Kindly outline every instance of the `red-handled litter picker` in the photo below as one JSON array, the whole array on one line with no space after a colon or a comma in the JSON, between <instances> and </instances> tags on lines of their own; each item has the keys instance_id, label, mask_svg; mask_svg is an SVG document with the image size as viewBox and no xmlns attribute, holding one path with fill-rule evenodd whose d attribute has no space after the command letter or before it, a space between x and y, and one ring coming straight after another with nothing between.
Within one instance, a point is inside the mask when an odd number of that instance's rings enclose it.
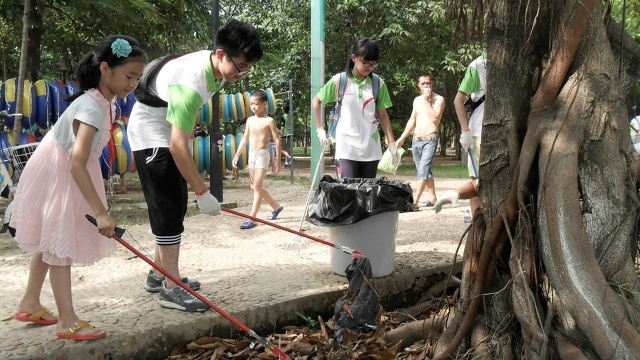
<instances>
[{"instance_id":1,"label":"red-handled litter picker","mask_svg":"<svg viewBox=\"0 0 640 360\"><path fill-rule=\"evenodd\" d=\"M353 256L354 258L365 257L363 253L345 246L335 244L321 239L289 228L284 227L274 223L264 220L239 212L224 207L220 209L225 212L257 222L271 226L281 230L289 232L329 246L333 247L346 253Z\"/></svg>"},{"instance_id":2,"label":"red-handled litter picker","mask_svg":"<svg viewBox=\"0 0 640 360\"><path fill-rule=\"evenodd\" d=\"M377 329L374 325L378 316L380 307L380 300L378 292L375 290L373 282L368 280L373 278L373 272L370 261L367 257L359 251L351 249L345 246L340 246L300 232L226 208L221 208L222 211L232 214L307 238L314 241L330 246L353 256L354 260L349 264L345 270L349 284L346 294L338 300L334 306L334 315L333 319L336 321L336 338L341 345L343 339L342 335L342 330L338 331L337 329L343 328L347 328L353 331L359 331L360 324L363 324L370 329Z\"/></svg>"},{"instance_id":3,"label":"red-handled litter picker","mask_svg":"<svg viewBox=\"0 0 640 360\"><path fill-rule=\"evenodd\" d=\"M248 327L218 307L210 301L192 289L177 278L167 272L164 268L160 266L122 239L125 229L116 227L113 238L121 244L150 265L155 269L177 284L179 286L200 300L212 309L231 322L259 342L280 359L290 360L290 357L276 346L264 338L261 337ZM95 218L89 215L85 215L90 222L97 226L97 223Z\"/></svg>"}]
</instances>

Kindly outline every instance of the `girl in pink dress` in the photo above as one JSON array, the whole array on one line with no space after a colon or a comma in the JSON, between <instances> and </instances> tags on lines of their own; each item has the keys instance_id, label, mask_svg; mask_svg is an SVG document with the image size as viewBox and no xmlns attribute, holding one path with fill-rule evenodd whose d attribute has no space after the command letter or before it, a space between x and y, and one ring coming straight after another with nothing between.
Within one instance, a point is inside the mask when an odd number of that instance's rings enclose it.
<instances>
[{"instance_id":1,"label":"girl in pink dress","mask_svg":"<svg viewBox=\"0 0 640 360\"><path fill-rule=\"evenodd\" d=\"M30 264L28 283L23 297L14 316L17 320L45 325L57 324L56 337L77 340L98 339L106 335L78 317L73 307L71 287L71 265L90 265L117 250L113 238L115 223L107 211L106 197L98 157L110 138L116 96L124 97L136 88L147 61L146 54L135 39L122 35L112 35L103 39L93 52L86 54L79 64L76 74L79 85L78 92L66 99L71 104L44 138L26 165L17 187L10 225L16 229L16 240L21 248L33 254ZM40 301L40 293L48 271L59 317L55 317ZM86 220L85 213L97 218L97 228Z\"/></svg>"}]
</instances>

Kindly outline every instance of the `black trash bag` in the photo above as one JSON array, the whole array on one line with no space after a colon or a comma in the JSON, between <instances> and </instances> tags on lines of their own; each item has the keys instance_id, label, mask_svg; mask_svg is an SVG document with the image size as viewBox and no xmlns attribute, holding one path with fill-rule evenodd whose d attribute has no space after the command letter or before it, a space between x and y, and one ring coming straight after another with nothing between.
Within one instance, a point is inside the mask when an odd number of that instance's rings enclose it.
<instances>
[{"instance_id":1,"label":"black trash bag","mask_svg":"<svg viewBox=\"0 0 640 360\"><path fill-rule=\"evenodd\" d=\"M408 183L398 180L390 180L384 177L378 179L370 178L346 178L334 179L326 174L321 180L309 208L308 221L318 226L323 226L327 227L353 224L372 216L385 212L398 211L403 212L408 211L413 203L412 189Z\"/></svg>"},{"instance_id":2,"label":"black trash bag","mask_svg":"<svg viewBox=\"0 0 640 360\"><path fill-rule=\"evenodd\" d=\"M383 310L380 304L379 296L374 287L374 283L372 279L372 269L369 259L363 256L361 256L350 263L345 271L349 282L348 288L346 294L337 301L334 307L334 320L336 324L334 331L335 337L339 344L343 344L343 338L342 334L345 328L357 332L364 330L370 330L375 331L377 321Z\"/></svg>"}]
</instances>

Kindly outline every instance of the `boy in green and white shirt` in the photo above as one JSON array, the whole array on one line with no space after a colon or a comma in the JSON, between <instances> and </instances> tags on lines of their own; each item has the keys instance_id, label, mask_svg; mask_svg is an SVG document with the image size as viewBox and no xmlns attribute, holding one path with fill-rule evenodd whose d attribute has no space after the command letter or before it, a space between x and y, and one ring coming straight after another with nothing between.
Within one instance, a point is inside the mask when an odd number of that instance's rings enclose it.
<instances>
[{"instance_id":1,"label":"boy in green and white shirt","mask_svg":"<svg viewBox=\"0 0 640 360\"><path fill-rule=\"evenodd\" d=\"M151 227L157 243L155 257L156 262L179 279L178 259L184 220L188 202L187 182L195 192L197 204L201 212L216 215L220 213L220 206L200 176L194 163L189 145L194 129L197 112L225 82L233 83L248 75L252 67L262 56L263 52L258 33L252 25L233 19L219 29L216 35L216 48L212 51L198 51L175 58L163 64L154 79L150 76L142 91L136 93L136 101L129 120L128 137L137 166L142 188L148 208ZM144 288L151 292L160 292L160 304L165 307L189 311L203 311L208 308L205 304L178 286L173 281L150 270ZM200 288L200 283L192 279L180 278L193 289ZM152 74L151 69L157 69L152 62L145 71L146 76Z\"/></svg>"}]
</instances>

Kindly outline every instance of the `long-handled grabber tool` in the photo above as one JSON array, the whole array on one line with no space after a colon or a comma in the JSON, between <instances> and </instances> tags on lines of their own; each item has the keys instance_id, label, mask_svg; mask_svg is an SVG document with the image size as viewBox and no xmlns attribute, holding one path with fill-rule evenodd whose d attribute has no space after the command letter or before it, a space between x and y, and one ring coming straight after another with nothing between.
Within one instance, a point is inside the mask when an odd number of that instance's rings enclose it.
<instances>
[{"instance_id":1,"label":"long-handled grabber tool","mask_svg":"<svg viewBox=\"0 0 640 360\"><path fill-rule=\"evenodd\" d=\"M159 272L171 280L225 318L262 344L263 346L281 359L290 360L290 357L280 349L264 338L258 335L251 329L218 307L206 298L195 291L185 284L179 279L169 273L163 268L122 239L125 229L116 227L113 238L140 258L146 262ZM85 215L90 222L97 226L97 223L95 218L89 215Z\"/></svg>"},{"instance_id":2,"label":"long-handled grabber tool","mask_svg":"<svg viewBox=\"0 0 640 360\"><path fill-rule=\"evenodd\" d=\"M256 222L268 225L281 230L289 232L332 247L342 251L348 254L353 256L354 258L365 257L363 253L345 246L335 244L307 234L288 228L284 227L280 225L245 214L234 210L222 207L221 210L225 212Z\"/></svg>"},{"instance_id":3,"label":"long-handled grabber tool","mask_svg":"<svg viewBox=\"0 0 640 360\"><path fill-rule=\"evenodd\" d=\"M320 157L315 170L314 175L312 179L308 195L305 205L304 211L301 218L298 228L297 232L300 233L304 222L307 216L309 204L313 191L314 187L316 184L317 177L320 171L321 167L324 163L324 153L326 144L321 147ZM297 234L293 241L295 243L298 245L298 251L300 251L301 245L300 236ZM288 249L288 243L287 246Z\"/></svg>"}]
</instances>

